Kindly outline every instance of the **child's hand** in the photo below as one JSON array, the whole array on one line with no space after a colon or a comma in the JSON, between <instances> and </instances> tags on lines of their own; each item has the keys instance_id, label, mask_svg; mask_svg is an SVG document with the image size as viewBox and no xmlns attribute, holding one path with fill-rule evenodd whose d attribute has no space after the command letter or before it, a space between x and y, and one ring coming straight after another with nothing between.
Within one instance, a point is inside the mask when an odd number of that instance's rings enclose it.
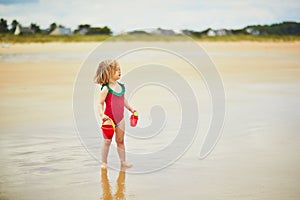
<instances>
[{"instance_id":1,"label":"child's hand","mask_svg":"<svg viewBox=\"0 0 300 200\"><path fill-rule=\"evenodd\" d=\"M108 116L104 114L102 117L102 121L104 122L110 118Z\"/></svg>"}]
</instances>

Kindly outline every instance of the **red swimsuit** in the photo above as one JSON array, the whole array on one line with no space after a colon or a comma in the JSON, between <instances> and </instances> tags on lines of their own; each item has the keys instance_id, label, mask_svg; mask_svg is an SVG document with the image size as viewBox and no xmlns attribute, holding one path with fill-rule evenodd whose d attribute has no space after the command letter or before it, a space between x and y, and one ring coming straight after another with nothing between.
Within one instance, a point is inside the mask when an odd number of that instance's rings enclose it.
<instances>
[{"instance_id":1,"label":"red swimsuit","mask_svg":"<svg viewBox=\"0 0 300 200\"><path fill-rule=\"evenodd\" d=\"M121 86L122 90L120 93L118 93L111 89L108 84L104 84L102 85L101 90L105 85L108 89L108 93L107 96L105 100L105 109L104 114L111 118L117 126L118 126L120 122L124 117L124 100L125 86L122 84L118 82L119 85Z\"/></svg>"}]
</instances>

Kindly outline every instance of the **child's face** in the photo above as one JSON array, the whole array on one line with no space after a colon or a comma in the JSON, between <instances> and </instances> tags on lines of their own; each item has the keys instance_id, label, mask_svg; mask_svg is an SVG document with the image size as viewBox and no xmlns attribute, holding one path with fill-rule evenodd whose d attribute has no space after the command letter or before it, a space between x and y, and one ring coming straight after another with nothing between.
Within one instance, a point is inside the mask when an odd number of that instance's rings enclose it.
<instances>
[{"instance_id":1,"label":"child's face","mask_svg":"<svg viewBox=\"0 0 300 200\"><path fill-rule=\"evenodd\" d=\"M115 80L115 81L120 79L121 77L121 70L119 65L118 64L115 72L112 76L112 79Z\"/></svg>"}]
</instances>

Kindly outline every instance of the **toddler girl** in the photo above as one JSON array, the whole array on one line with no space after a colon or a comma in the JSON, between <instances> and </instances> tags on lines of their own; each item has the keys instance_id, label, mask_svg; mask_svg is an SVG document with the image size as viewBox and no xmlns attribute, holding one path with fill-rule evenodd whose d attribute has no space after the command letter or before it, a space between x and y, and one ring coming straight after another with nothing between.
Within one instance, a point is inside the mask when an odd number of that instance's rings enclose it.
<instances>
[{"instance_id":1,"label":"toddler girl","mask_svg":"<svg viewBox=\"0 0 300 200\"><path fill-rule=\"evenodd\" d=\"M125 90L125 86L117 81L121 78L121 70L119 65L117 61L113 60L103 60L99 65L95 75L94 79L96 83L101 85L100 100L98 108L99 113L102 120L104 124L110 124L113 122L115 125L115 140L117 144L117 149L119 157L121 163L121 167L129 168L133 166L125 161L125 156L124 133L125 128L124 117L124 107L128 109L133 114L136 110L131 107L128 103L124 96ZM107 158L110 146L112 140L112 136L110 137L104 135L104 141L102 149L102 163L101 168L107 168ZM103 109L105 104L105 110Z\"/></svg>"}]
</instances>

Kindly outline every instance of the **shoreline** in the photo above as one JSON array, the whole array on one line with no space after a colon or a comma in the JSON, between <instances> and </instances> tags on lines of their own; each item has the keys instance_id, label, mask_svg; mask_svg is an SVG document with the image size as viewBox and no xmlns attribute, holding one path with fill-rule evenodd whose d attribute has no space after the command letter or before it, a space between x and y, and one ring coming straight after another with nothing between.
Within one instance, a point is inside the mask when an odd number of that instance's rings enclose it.
<instances>
[{"instance_id":1,"label":"shoreline","mask_svg":"<svg viewBox=\"0 0 300 200\"><path fill-rule=\"evenodd\" d=\"M227 52L245 50L243 51L253 50L256 48L259 48L255 50L261 52L264 51L276 51L283 52L282 47L288 48L288 51L299 52L300 41L283 41L279 42L269 41L262 42L254 41L194 41L200 46L207 51L214 51L212 52L221 51L229 51ZM0 54L23 53L33 53L40 52L38 53L47 52L63 52L67 51L72 52L82 52L91 51L104 41L94 42L96 41L90 41L88 42L62 42L32 43L11 43L0 46ZM139 42L147 44L147 43L151 43L168 42L166 41L116 41L119 43L124 43ZM179 43L184 41L172 41ZM277 50L271 48L273 47Z\"/></svg>"}]
</instances>

